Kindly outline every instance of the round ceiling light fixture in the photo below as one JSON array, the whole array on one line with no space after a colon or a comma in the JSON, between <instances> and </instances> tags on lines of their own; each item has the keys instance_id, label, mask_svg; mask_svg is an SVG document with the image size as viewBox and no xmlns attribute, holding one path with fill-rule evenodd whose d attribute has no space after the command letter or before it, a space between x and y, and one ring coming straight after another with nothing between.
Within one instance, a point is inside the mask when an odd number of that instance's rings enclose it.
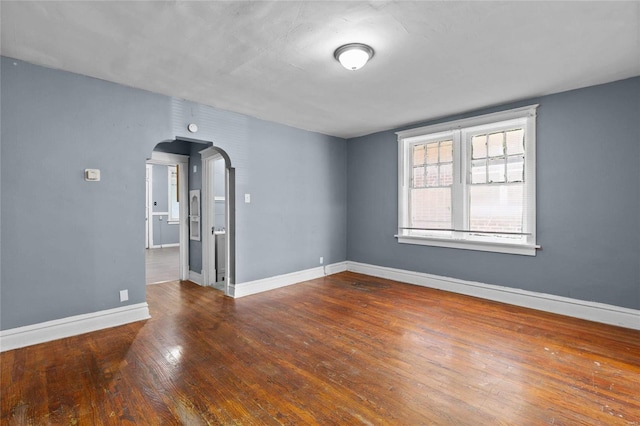
<instances>
[{"instance_id":1,"label":"round ceiling light fixture","mask_svg":"<svg viewBox=\"0 0 640 426\"><path fill-rule=\"evenodd\" d=\"M335 59L339 61L347 70L357 70L363 67L374 55L374 51L370 46L360 43L351 43L339 47L335 50L334 55Z\"/></svg>"}]
</instances>

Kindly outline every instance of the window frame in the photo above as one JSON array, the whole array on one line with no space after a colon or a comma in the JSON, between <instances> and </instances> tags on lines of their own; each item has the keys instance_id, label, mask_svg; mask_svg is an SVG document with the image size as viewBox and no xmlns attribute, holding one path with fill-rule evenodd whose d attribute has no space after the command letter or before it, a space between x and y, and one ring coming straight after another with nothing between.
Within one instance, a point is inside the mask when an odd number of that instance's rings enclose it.
<instances>
[{"instance_id":1,"label":"window frame","mask_svg":"<svg viewBox=\"0 0 640 426\"><path fill-rule=\"evenodd\" d=\"M398 232L396 237L400 243L514 254L535 256L538 249L536 231L536 124L538 103L524 107L426 126L396 132L398 140ZM508 127L514 124L522 125L524 129L525 145L524 181L525 219L523 232L529 234L524 237L524 242L501 242L488 239L484 240L465 232L451 231L449 236L421 235L410 235L410 231L406 229L410 223L409 210L412 165L411 150L414 145L421 144L449 138L453 139L453 183L451 187L452 219L453 229L467 230L468 216L468 195L470 186L469 177L471 158L470 140L472 135L482 131Z\"/></svg>"}]
</instances>

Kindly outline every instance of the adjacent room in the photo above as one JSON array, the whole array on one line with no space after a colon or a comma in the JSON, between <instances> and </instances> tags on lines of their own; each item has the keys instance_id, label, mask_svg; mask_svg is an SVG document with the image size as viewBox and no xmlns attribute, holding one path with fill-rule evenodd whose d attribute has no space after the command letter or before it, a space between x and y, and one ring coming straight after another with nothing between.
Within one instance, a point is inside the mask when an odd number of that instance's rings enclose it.
<instances>
[{"instance_id":1,"label":"adjacent room","mask_svg":"<svg viewBox=\"0 0 640 426\"><path fill-rule=\"evenodd\" d=\"M445 425L544 424L640 425L640 8L640 2L294 1L4 1L0 2L0 423L5 424Z\"/></svg>"}]
</instances>

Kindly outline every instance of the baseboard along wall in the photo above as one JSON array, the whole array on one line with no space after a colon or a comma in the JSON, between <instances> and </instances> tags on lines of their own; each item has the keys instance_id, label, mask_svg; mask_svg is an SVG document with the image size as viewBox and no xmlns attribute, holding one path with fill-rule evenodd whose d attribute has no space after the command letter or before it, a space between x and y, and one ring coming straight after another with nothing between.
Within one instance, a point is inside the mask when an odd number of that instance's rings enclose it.
<instances>
[{"instance_id":1,"label":"baseboard along wall","mask_svg":"<svg viewBox=\"0 0 640 426\"><path fill-rule=\"evenodd\" d=\"M243 283L230 286L230 296L237 298L259 293L266 291L275 289L286 286L295 284L333 274L347 270L347 261L328 265L276 276Z\"/></svg>"},{"instance_id":2,"label":"baseboard along wall","mask_svg":"<svg viewBox=\"0 0 640 426\"><path fill-rule=\"evenodd\" d=\"M640 311L606 304L535 292L435 275L356 262L348 261L292 273L244 283L236 284L231 295L236 298L254 294L344 271L349 271L410 284L462 294L499 302L583 319L628 328L640 330Z\"/></svg>"},{"instance_id":3,"label":"baseboard along wall","mask_svg":"<svg viewBox=\"0 0 640 426\"><path fill-rule=\"evenodd\" d=\"M640 330L640 310L631 309L595 302L586 301L565 297L494 285L428 274L349 261L347 268L350 271L411 284L467 295L504 303L602 323Z\"/></svg>"},{"instance_id":4,"label":"baseboard along wall","mask_svg":"<svg viewBox=\"0 0 640 426\"><path fill-rule=\"evenodd\" d=\"M6 351L59 339L126 324L150 318L147 302L132 305L59 319L31 325L0 331L0 352Z\"/></svg>"},{"instance_id":5,"label":"baseboard along wall","mask_svg":"<svg viewBox=\"0 0 640 426\"><path fill-rule=\"evenodd\" d=\"M198 273L194 271L189 270L188 275L188 279L193 282L197 284L202 286L204 281L201 273Z\"/></svg>"},{"instance_id":6,"label":"baseboard along wall","mask_svg":"<svg viewBox=\"0 0 640 426\"><path fill-rule=\"evenodd\" d=\"M553 295L423 273L349 261L333 264L238 284L229 286L230 297L239 298L295 284L345 271L349 271L410 284L462 294L514 305L632 329L640 330L640 311L596 302L585 301ZM0 352L116 326L150 318L147 304L143 303L87 314L11 329L0 332ZM189 280L202 285L202 275L189 270Z\"/></svg>"}]
</instances>

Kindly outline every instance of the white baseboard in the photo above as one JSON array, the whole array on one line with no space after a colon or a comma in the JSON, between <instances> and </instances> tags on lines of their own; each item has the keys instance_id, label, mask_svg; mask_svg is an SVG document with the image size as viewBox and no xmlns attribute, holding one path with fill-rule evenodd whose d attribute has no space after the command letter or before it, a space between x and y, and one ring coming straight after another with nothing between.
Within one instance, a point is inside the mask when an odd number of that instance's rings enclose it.
<instances>
[{"instance_id":1,"label":"white baseboard","mask_svg":"<svg viewBox=\"0 0 640 426\"><path fill-rule=\"evenodd\" d=\"M333 274L347 270L347 261L328 265L276 276L238 284L230 286L230 295L235 298L246 296L291 285Z\"/></svg>"},{"instance_id":2,"label":"white baseboard","mask_svg":"<svg viewBox=\"0 0 640 426\"><path fill-rule=\"evenodd\" d=\"M585 301L559 296L500 286L410 271L348 261L346 270L377 277L391 279L397 281L481 298L544 311L632 329L640 330L640 311L596 302Z\"/></svg>"},{"instance_id":3,"label":"white baseboard","mask_svg":"<svg viewBox=\"0 0 640 426\"><path fill-rule=\"evenodd\" d=\"M347 267L348 261L343 261L345 262L342 262L326 265L325 270L325 275L330 275L335 274L341 272L347 271Z\"/></svg>"},{"instance_id":4,"label":"white baseboard","mask_svg":"<svg viewBox=\"0 0 640 426\"><path fill-rule=\"evenodd\" d=\"M202 274L189 270L189 274L188 277L189 281L191 281L199 285L203 286L203 278Z\"/></svg>"},{"instance_id":5,"label":"white baseboard","mask_svg":"<svg viewBox=\"0 0 640 426\"><path fill-rule=\"evenodd\" d=\"M0 331L0 352L6 351L54 340L121 325L150 318L147 302L122 307L74 316L16 328Z\"/></svg>"},{"instance_id":6,"label":"white baseboard","mask_svg":"<svg viewBox=\"0 0 640 426\"><path fill-rule=\"evenodd\" d=\"M170 248L171 247L178 247L181 245L178 243L168 243L170 244L153 245L149 246L149 249Z\"/></svg>"}]
</instances>

